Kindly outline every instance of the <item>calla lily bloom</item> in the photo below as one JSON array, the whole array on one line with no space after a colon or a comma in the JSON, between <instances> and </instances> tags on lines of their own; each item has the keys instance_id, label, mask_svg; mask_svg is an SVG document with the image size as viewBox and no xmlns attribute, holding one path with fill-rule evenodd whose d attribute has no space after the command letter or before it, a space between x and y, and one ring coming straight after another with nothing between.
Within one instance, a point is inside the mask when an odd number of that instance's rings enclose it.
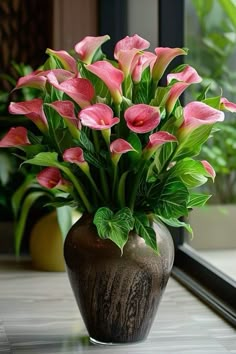
<instances>
[{"instance_id":1,"label":"calla lily bloom","mask_svg":"<svg viewBox=\"0 0 236 354\"><path fill-rule=\"evenodd\" d=\"M44 89L47 79L45 75L44 76L45 71L41 70L37 70L25 76L19 78L16 85L16 89L18 89L24 87L29 87L39 89Z\"/></svg>"},{"instance_id":2,"label":"calla lily bloom","mask_svg":"<svg viewBox=\"0 0 236 354\"><path fill-rule=\"evenodd\" d=\"M87 162L86 162L84 158L83 151L80 147L73 147L64 151L63 156L63 160L67 162L73 163L79 166L84 173L88 175L89 173L89 166Z\"/></svg>"},{"instance_id":3,"label":"calla lily bloom","mask_svg":"<svg viewBox=\"0 0 236 354\"><path fill-rule=\"evenodd\" d=\"M36 177L39 184L44 187L50 189L56 188L61 190L66 191L71 187L71 183L63 178L61 174L59 169L54 167L48 167L43 169L40 173L38 173Z\"/></svg>"},{"instance_id":4,"label":"calla lily bloom","mask_svg":"<svg viewBox=\"0 0 236 354\"><path fill-rule=\"evenodd\" d=\"M155 54L154 54L150 52L144 52L143 54L139 56L132 70L132 78L135 83L139 83L141 79L143 71L144 71L149 65L152 70L152 67L156 58Z\"/></svg>"},{"instance_id":5,"label":"calla lily bloom","mask_svg":"<svg viewBox=\"0 0 236 354\"><path fill-rule=\"evenodd\" d=\"M211 164L207 161L206 160L202 160L201 162L205 169L208 174L212 179L214 181L216 174L214 169Z\"/></svg>"},{"instance_id":6,"label":"calla lily bloom","mask_svg":"<svg viewBox=\"0 0 236 354\"><path fill-rule=\"evenodd\" d=\"M180 96L185 90L188 86L194 83L198 83L202 81L202 79L198 74L196 70L190 66L186 66L183 71L176 73L172 73L168 75L167 76L167 80L168 84L173 80L178 80L179 82L174 83L172 87L170 88L167 99L166 104L166 109L168 113L171 113L174 107L177 100Z\"/></svg>"},{"instance_id":7,"label":"calla lily bloom","mask_svg":"<svg viewBox=\"0 0 236 354\"><path fill-rule=\"evenodd\" d=\"M61 83L59 83L54 73L50 72L47 77L50 84L59 90L64 92L65 93L70 97L82 108L89 106L92 99L94 95L94 88L90 81L86 79L82 78L74 78L66 80Z\"/></svg>"},{"instance_id":8,"label":"calla lily bloom","mask_svg":"<svg viewBox=\"0 0 236 354\"><path fill-rule=\"evenodd\" d=\"M135 150L130 143L129 144L126 140L119 138L118 138L111 143L110 147L110 151L112 155L112 160L114 164L117 164L122 154L126 153L130 151L134 151Z\"/></svg>"},{"instance_id":9,"label":"calla lily bloom","mask_svg":"<svg viewBox=\"0 0 236 354\"><path fill-rule=\"evenodd\" d=\"M103 43L110 39L110 35L105 35L103 36L99 36L95 37L89 36L85 37L83 40L76 44L74 48L76 53L78 54L80 60L87 64L90 64L96 52Z\"/></svg>"},{"instance_id":10,"label":"calla lily bloom","mask_svg":"<svg viewBox=\"0 0 236 354\"><path fill-rule=\"evenodd\" d=\"M117 59L118 59L119 55L119 52L122 50L128 50L137 49L140 51L149 48L150 44L148 41L139 36L139 35L136 34L132 36L127 36L122 39L116 43L115 49L114 52L114 58Z\"/></svg>"},{"instance_id":11,"label":"calla lily bloom","mask_svg":"<svg viewBox=\"0 0 236 354\"><path fill-rule=\"evenodd\" d=\"M199 83L203 80L202 79L198 74L196 70L192 67L188 65L180 72L167 74L167 83L169 84L173 79L176 80L191 84L194 83Z\"/></svg>"},{"instance_id":12,"label":"calla lily bloom","mask_svg":"<svg viewBox=\"0 0 236 354\"><path fill-rule=\"evenodd\" d=\"M76 116L74 110L74 106L73 102L66 100L62 101L56 101L46 105L51 107L58 112L58 113L65 121L71 133L74 138L79 138L80 134L79 130L81 129L81 125L79 120Z\"/></svg>"},{"instance_id":13,"label":"calla lily bloom","mask_svg":"<svg viewBox=\"0 0 236 354\"><path fill-rule=\"evenodd\" d=\"M174 58L180 55L185 55L188 53L183 49L179 48L159 47L155 49L155 52L157 56L156 61L153 67L152 73L153 81L157 83L163 75L167 67Z\"/></svg>"},{"instance_id":14,"label":"calla lily bloom","mask_svg":"<svg viewBox=\"0 0 236 354\"><path fill-rule=\"evenodd\" d=\"M27 129L23 127L12 127L8 132L0 141L0 147L2 148L7 147L5 148L11 147L15 147L19 146L30 145L31 144L27 136Z\"/></svg>"},{"instance_id":15,"label":"calla lily bloom","mask_svg":"<svg viewBox=\"0 0 236 354\"><path fill-rule=\"evenodd\" d=\"M225 98L221 98L220 103L220 107L222 110L226 110L232 112L236 112L236 103L231 102Z\"/></svg>"},{"instance_id":16,"label":"calla lily bloom","mask_svg":"<svg viewBox=\"0 0 236 354\"><path fill-rule=\"evenodd\" d=\"M97 103L80 111L79 115L82 125L86 126L92 129L98 130L102 130L109 129L120 121L118 117L113 117L113 111L110 107L105 104L101 103Z\"/></svg>"},{"instance_id":17,"label":"calla lily bloom","mask_svg":"<svg viewBox=\"0 0 236 354\"><path fill-rule=\"evenodd\" d=\"M224 120L224 113L218 110L211 107L204 103L196 101L192 102L191 102L185 106L184 111L183 109L184 120L182 124L179 129L179 135L181 138L185 136L200 126L206 124L210 125Z\"/></svg>"},{"instance_id":18,"label":"calla lily bloom","mask_svg":"<svg viewBox=\"0 0 236 354\"><path fill-rule=\"evenodd\" d=\"M145 159L149 159L157 150L160 146L166 143L171 142L177 142L177 138L173 135L168 132L164 131L159 131L155 133L154 133L149 136L149 142L145 148L143 152L144 157Z\"/></svg>"},{"instance_id":19,"label":"calla lily bloom","mask_svg":"<svg viewBox=\"0 0 236 354\"><path fill-rule=\"evenodd\" d=\"M70 72L77 73L78 71L77 67L77 63L76 61L69 53L64 50L57 51L48 48L46 51L46 53L50 55L60 61L60 62L63 66L65 70L72 71Z\"/></svg>"},{"instance_id":20,"label":"calla lily bloom","mask_svg":"<svg viewBox=\"0 0 236 354\"><path fill-rule=\"evenodd\" d=\"M9 106L9 112L12 114L24 115L32 121L42 132L46 132L48 129L48 123L45 115L43 109L43 100L41 99L36 98L31 100L22 102L11 102Z\"/></svg>"},{"instance_id":21,"label":"calla lily bloom","mask_svg":"<svg viewBox=\"0 0 236 354\"><path fill-rule=\"evenodd\" d=\"M138 104L130 107L125 111L124 116L125 119L128 127L131 131L138 133L145 133L150 131L156 128L158 125L160 121L160 113L159 108L144 104Z\"/></svg>"},{"instance_id":22,"label":"calla lily bloom","mask_svg":"<svg viewBox=\"0 0 236 354\"><path fill-rule=\"evenodd\" d=\"M117 43L115 47L114 53L114 57L118 60L120 69L124 72L126 78L130 73L131 75L131 67L135 65L140 55L142 50L147 49L150 45L150 43L146 40L136 34L135 35L131 37L127 36L118 42Z\"/></svg>"},{"instance_id":23,"label":"calla lily bloom","mask_svg":"<svg viewBox=\"0 0 236 354\"><path fill-rule=\"evenodd\" d=\"M87 69L94 74L100 78L105 84L108 88L115 104L120 104L122 100L122 93L121 84L124 78L124 75L122 71L114 67L113 65L106 61L98 61L94 63L86 66Z\"/></svg>"}]
</instances>

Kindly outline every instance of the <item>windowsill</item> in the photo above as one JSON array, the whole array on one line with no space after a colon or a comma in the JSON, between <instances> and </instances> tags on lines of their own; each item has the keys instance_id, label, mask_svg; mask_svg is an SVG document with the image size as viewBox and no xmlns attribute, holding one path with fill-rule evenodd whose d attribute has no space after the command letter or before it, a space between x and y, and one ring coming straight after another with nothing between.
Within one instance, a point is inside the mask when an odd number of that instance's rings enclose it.
<instances>
[{"instance_id":1,"label":"windowsill","mask_svg":"<svg viewBox=\"0 0 236 354\"><path fill-rule=\"evenodd\" d=\"M1 285L0 298L0 352L49 354L50 353L86 353L91 351L99 353L104 353L103 347L91 348L86 338L86 331L75 302L66 273L57 273L41 272L32 270L29 260L18 263L4 260L0 262L0 281ZM235 353L236 343L236 334L233 328L224 321L175 280L171 277L156 316L152 329L148 338L145 342L129 346L117 346L112 348L112 352L123 353L158 353L180 354L184 353L215 354Z\"/></svg>"}]
</instances>

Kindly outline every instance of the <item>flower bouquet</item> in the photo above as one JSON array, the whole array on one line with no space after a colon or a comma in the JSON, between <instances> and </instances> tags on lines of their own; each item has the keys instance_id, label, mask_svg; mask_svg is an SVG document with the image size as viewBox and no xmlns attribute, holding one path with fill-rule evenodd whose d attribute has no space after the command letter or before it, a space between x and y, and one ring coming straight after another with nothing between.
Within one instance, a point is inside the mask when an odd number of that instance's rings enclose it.
<instances>
[{"instance_id":1,"label":"flower bouquet","mask_svg":"<svg viewBox=\"0 0 236 354\"><path fill-rule=\"evenodd\" d=\"M72 286L91 338L101 342L128 342L145 338L149 330L173 263L173 245L171 237L164 248L161 237L162 227L156 228L156 223L178 227L182 226L191 232L191 226L179 219L187 216L192 208L204 206L210 196L194 190L216 176L214 170L208 162L197 159L203 145L215 131L215 124L224 120L224 109L236 112L236 105L221 96L207 98L207 89L195 100L183 106L180 99L181 94L191 85L200 83L201 78L193 67L185 63L166 75L167 66L175 57L187 55L187 50L179 48L156 48L154 53L148 51L149 42L137 35L126 37L117 43L114 50L114 58L108 59L101 50L101 45L109 39L108 35L97 37L86 37L70 51L47 49L48 59L40 69L19 79L15 89L30 87L39 90L40 96L27 101L10 103L9 110L11 114L24 115L36 125L37 131L29 131L23 126L12 127L0 141L0 147L17 149L23 164L30 164L41 187L55 190L54 207L69 205L78 209L93 222L86 230L79 219L80 235L80 244L78 244L74 226L65 244L65 257ZM79 269L82 275L75 275Z\"/></svg>"}]
</instances>

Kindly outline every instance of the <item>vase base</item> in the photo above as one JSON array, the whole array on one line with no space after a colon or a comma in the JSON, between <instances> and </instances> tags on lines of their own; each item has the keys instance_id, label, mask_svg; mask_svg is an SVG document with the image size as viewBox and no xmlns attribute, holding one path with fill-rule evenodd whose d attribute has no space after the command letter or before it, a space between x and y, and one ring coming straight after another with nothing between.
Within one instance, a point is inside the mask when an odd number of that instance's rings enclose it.
<instances>
[{"instance_id":1,"label":"vase base","mask_svg":"<svg viewBox=\"0 0 236 354\"><path fill-rule=\"evenodd\" d=\"M146 340L144 339L131 342L102 342L95 339L91 337L89 337L91 343L97 345L113 346L117 346L132 345L137 344L144 341Z\"/></svg>"}]
</instances>

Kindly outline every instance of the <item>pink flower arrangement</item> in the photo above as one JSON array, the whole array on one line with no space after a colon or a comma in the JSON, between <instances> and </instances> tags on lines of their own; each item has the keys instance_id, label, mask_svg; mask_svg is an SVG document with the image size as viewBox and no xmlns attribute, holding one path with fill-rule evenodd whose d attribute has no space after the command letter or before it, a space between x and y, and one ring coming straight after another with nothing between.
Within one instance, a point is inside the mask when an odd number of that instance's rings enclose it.
<instances>
[{"instance_id":1,"label":"pink flower arrangement","mask_svg":"<svg viewBox=\"0 0 236 354\"><path fill-rule=\"evenodd\" d=\"M187 216L190 209L205 205L210 196L196 192L195 188L206 182L208 178L215 179L214 168L206 161L196 160L202 146L214 132L213 127L224 119L223 110L236 112L236 104L222 97L208 98L203 94L201 100L189 102L183 107L179 98L189 86L198 84L202 80L195 69L186 64L178 67L166 76L166 85L160 85L160 80L165 74L169 64L175 57L188 54L184 48L156 48L154 53L148 51L149 42L137 35L125 37L116 44L113 58L106 58L101 49L102 44L109 40L109 35L97 37L86 37L75 45L73 55L61 50L47 49L48 59L44 67L19 79L15 89L30 87L40 90L40 97L24 102L12 102L9 107L9 113L23 115L32 121L36 128L29 132L22 126L13 127L0 141L0 148L19 149L18 156L22 157L24 163L33 165L38 183L44 188L60 190L60 197L55 193L57 205L75 204L81 212L92 214L100 237L110 239L123 249L131 230L137 232L154 250L158 251L154 233L151 227L153 219L157 219L169 225L178 227L184 225L190 231L190 226L179 221L180 217Z\"/></svg>"}]
</instances>

